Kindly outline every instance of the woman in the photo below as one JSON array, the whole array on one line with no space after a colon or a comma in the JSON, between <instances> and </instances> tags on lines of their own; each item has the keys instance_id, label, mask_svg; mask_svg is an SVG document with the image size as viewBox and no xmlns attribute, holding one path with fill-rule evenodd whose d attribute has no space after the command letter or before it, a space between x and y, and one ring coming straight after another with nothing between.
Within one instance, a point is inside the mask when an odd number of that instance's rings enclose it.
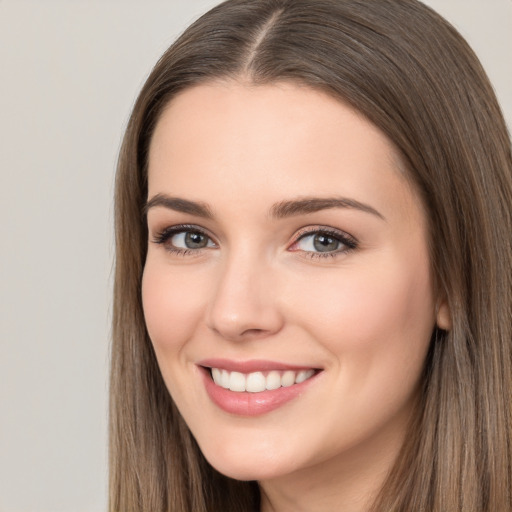
<instances>
[{"instance_id":1,"label":"woman","mask_svg":"<svg viewBox=\"0 0 512 512\"><path fill-rule=\"evenodd\" d=\"M509 136L491 87L477 59L456 31L431 10L415 0L260 0L228 0L195 22L160 59L137 100L121 150L116 189L116 267L111 398L111 510L172 511L300 510L484 512L512 510L511 366L512 260L511 243L512 168Z\"/></svg>"}]
</instances>

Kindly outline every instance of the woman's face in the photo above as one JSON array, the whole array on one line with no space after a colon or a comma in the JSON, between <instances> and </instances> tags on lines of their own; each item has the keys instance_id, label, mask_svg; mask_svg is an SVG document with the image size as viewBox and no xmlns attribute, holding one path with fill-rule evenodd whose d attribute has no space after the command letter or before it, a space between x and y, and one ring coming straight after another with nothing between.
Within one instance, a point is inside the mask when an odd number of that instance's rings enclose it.
<instances>
[{"instance_id":1,"label":"woman's face","mask_svg":"<svg viewBox=\"0 0 512 512\"><path fill-rule=\"evenodd\" d=\"M388 139L373 125L344 104L320 92L289 84L255 86L232 82L195 86L172 100L159 121L150 146L148 209L149 242L142 289L145 319L165 383L208 461L221 472L237 479L271 480L292 475L331 474L366 466L385 471L400 446L418 386L436 316L427 245L427 222L417 196L403 175L398 156ZM445 307L440 305L438 322L446 321Z\"/></svg>"}]
</instances>

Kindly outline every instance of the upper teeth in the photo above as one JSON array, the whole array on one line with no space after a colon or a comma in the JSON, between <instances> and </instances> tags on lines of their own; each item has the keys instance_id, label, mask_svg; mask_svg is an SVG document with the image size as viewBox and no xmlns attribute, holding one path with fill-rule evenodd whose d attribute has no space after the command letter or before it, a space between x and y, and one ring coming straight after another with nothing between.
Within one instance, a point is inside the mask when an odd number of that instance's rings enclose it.
<instances>
[{"instance_id":1,"label":"upper teeth","mask_svg":"<svg viewBox=\"0 0 512 512\"><path fill-rule=\"evenodd\" d=\"M286 387L303 382L313 376L315 372L313 369L296 371L286 370L288 371L271 371L266 375L262 372L256 372L245 374L238 372L230 372L224 369L215 368L211 368L211 373L215 384L235 392L258 392L277 389L280 387Z\"/></svg>"}]
</instances>

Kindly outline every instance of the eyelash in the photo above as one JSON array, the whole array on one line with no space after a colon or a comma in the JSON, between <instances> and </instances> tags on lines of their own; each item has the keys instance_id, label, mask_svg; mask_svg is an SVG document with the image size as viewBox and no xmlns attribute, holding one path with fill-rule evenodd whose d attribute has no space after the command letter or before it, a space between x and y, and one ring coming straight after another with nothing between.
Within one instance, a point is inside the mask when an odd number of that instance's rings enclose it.
<instances>
[{"instance_id":1,"label":"eyelash","mask_svg":"<svg viewBox=\"0 0 512 512\"><path fill-rule=\"evenodd\" d=\"M153 242L157 244L164 245L166 250L172 254L180 256L188 256L197 255L202 249L187 249L179 248L167 243L172 239L172 237L178 234L187 232L200 234L211 240L212 238L203 230L197 226L193 225L179 225L166 228L155 235Z\"/></svg>"},{"instance_id":2,"label":"eyelash","mask_svg":"<svg viewBox=\"0 0 512 512\"><path fill-rule=\"evenodd\" d=\"M290 247L292 247L308 236L317 235L323 235L335 239L344 247L334 251L326 252L302 251L304 256L312 259L321 258L335 258L357 249L358 243L356 239L347 233L329 228L318 226L315 227L305 228L298 233ZM202 229L195 225L177 225L171 227L165 228L154 236L153 242L160 245L164 245L166 250L170 253L183 257L197 255L202 251L202 248L194 249L187 249L179 248L167 243L175 235L188 232L202 235L213 241L211 237ZM291 252L297 252L300 250L296 249Z\"/></svg>"},{"instance_id":3,"label":"eyelash","mask_svg":"<svg viewBox=\"0 0 512 512\"><path fill-rule=\"evenodd\" d=\"M324 253L311 251L304 251L304 256L311 259L324 258L335 258L346 254L358 248L358 243L356 239L347 233L330 228L318 226L311 228L305 228L299 232L291 246L292 247L309 236L316 235L324 235L335 240L340 243L343 247L340 249Z\"/></svg>"}]
</instances>

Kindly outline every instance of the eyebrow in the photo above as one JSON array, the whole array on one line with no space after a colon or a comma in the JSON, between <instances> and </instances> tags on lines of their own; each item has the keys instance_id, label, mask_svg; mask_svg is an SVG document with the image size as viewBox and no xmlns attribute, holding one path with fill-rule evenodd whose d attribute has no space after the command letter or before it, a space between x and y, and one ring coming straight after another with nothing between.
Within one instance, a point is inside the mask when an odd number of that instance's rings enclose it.
<instances>
[{"instance_id":1,"label":"eyebrow","mask_svg":"<svg viewBox=\"0 0 512 512\"><path fill-rule=\"evenodd\" d=\"M271 215L278 219L305 214L313 213L319 211L327 209L339 208L356 209L374 215L383 220L387 220L381 213L371 206L353 199L340 197L321 198L311 197L306 197L297 200L283 201L276 204L271 208Z\"/></svg>"},{"instance_id":2,"label":"eyebrow","mask_svg":"<svg viewBox=\"0 0 512 512\"><path fill-rule=\"evenodd\" d=\"M282 201L273 205L270 210L271 218L280 219L317 212L323 210L337 208L355 209L367 213L371 214L383 220L386 220L384 216L374 208L369 205L353 199L340 197L319 198L315 197L307 197L298 199ZM148 201L144 207L144 215L153 207L162 207L176 211L208 219L213 219L214 217L212 210L206 203L193 201L181 198L173 197L163 194L157 194Z\"/></svg>"},{"instance_id":3,"label":"eyebrow","mask_svg":"<svg viewBox=\"0 0 512 512\"><path fill-rule=\"evenodd\" d=\"M171 197L164 194L157 194L148 201L144 207L144 215L152 208L157 207L162 207L176 211L209 219L213 219L213 214L210 208L207 204L175 197Z\"/></svg>"}]
</instances>

